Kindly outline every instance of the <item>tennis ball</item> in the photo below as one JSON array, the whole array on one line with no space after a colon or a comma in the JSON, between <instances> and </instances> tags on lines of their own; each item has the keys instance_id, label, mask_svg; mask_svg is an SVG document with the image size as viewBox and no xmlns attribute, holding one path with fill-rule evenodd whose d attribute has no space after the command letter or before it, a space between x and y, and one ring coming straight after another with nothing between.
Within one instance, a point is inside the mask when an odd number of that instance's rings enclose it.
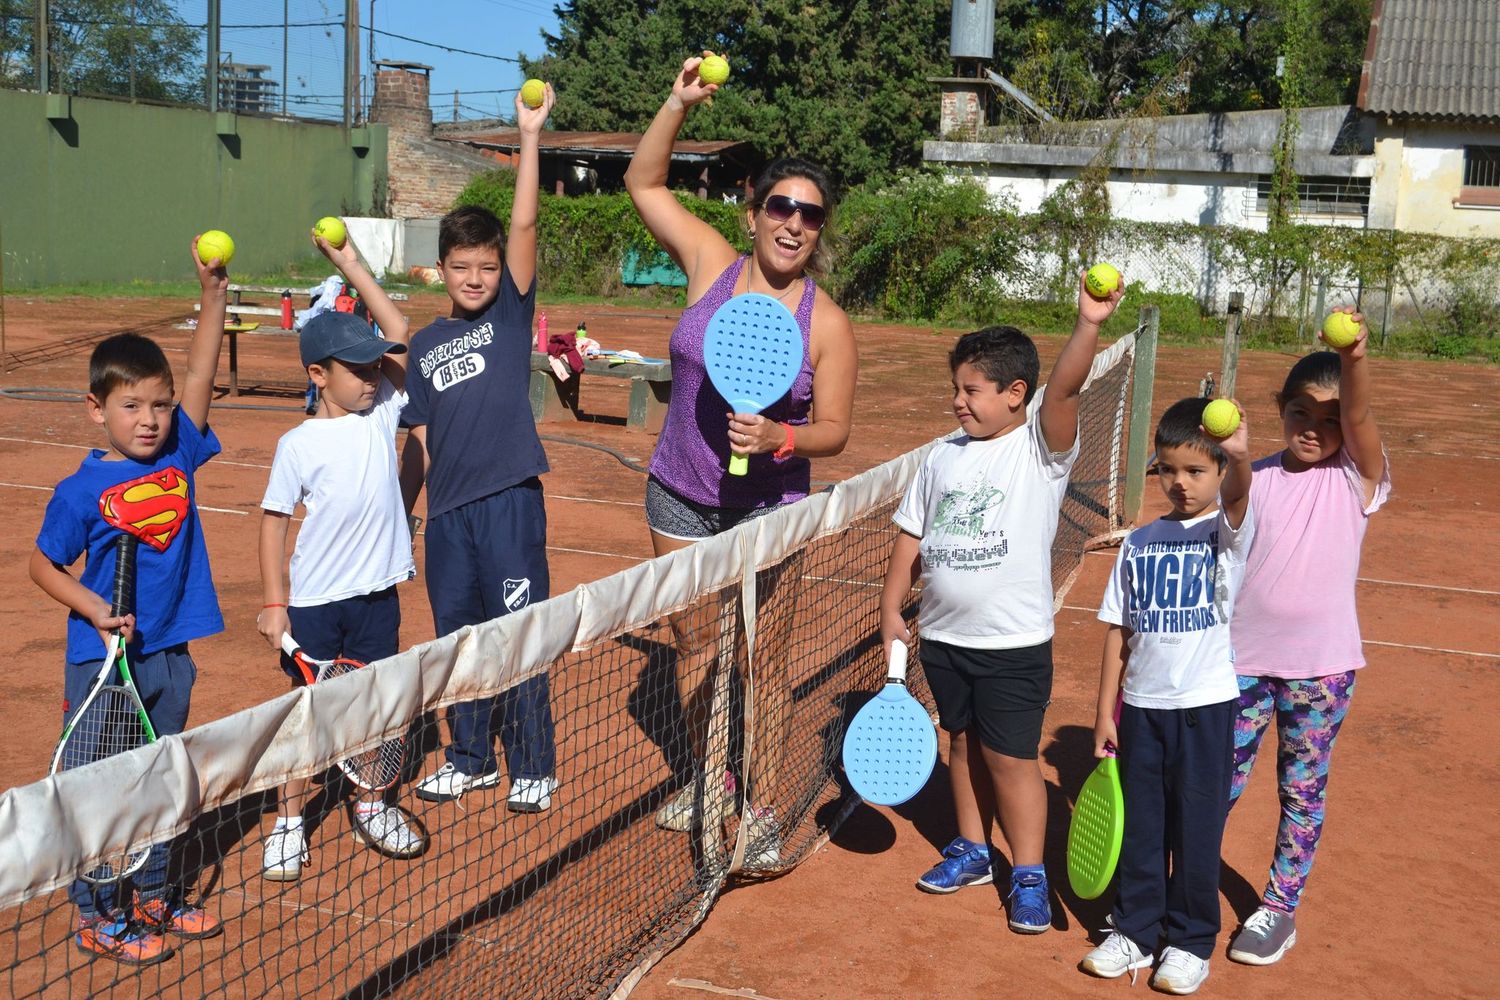
<instances>
[{"instance_id":1,"label":"tennis ball","mask_svg":"<svg viewBox=\"0 0 1500 1000\"><path fill-rule=\"evenodd\" d=\"M701 81L706 84L724 84L730 76L730 66L726 59L716 55L711 55L703 59L698 66L698 75Z\"/></svg>"},{"instance_id":2,"label":"tennis ball","mask_svg":"<svg viewBox=\"0 0 1500 1000\"><path fill-rule=\"evenodd\" d=\"M313 234L322 238L331 246L336 249L342 248L347 240L347 231L344 223L337 217L323 217L317 221L313 229Z\"/></svg>"},{"instance_id":3,"label":"tennis ball","mask_svg":"<svg viewBox=\"0 0 1500 1000\"><path fill-rule=\"evenodd\" d=\"M1085 287L1090 295L1099 299L1107 298L1120 285L1120 272L1112 265L1102 262L1092 266L1088 271L1085 277Z\"/></svg>"},{"instance_id":4,"label":"tennis ball","mask_svg":"<svg viewBox=\"0 0 1500 1000\"><path fill-rule=\"evenodd\" d=\"M198 257L206 264L218 259L222 265L228 265L235 252L235 244L231 237L225 232L218 230L211 230L200 235L197 245Z\"/></svg>"},{"instance_id":5,"label":"tennis ball","mask_svg":"<svg viewBox=\"0 0 1500 1000\"><path fill-rule=\"evenodd\" d=\"M1233 434L1240 424L1239 411L1232 401L1222 399L1214 399L1204 409L1201 420L1204 430L1214 438L1223 439Z\"/></svg>"},{"instance_id":6,"label":"tennis ball","mask_svg":"<svg viewBox=\"0 0 1500 1000\"><path fill-rule=\"evenodd\" d=\"M1343 312L1333 312L1325 320L1323 326L1323 340L1330 346L1337 349L1347 347L1356 341L1359 331L1359 325L1353 318L1351 314Z\"/></svg>"},{"instance_id":7,"label":"tennis ball","mask_svg":"<svg viewBox=\"0 0 1500 1000\"><path fill-rule=\"evenodd\" d=\"M541 107L545 100L546 92L544 81L532 78L525 81L520 91L520 95L524 104L533 109Z\"/></svg>"}]
</instances>

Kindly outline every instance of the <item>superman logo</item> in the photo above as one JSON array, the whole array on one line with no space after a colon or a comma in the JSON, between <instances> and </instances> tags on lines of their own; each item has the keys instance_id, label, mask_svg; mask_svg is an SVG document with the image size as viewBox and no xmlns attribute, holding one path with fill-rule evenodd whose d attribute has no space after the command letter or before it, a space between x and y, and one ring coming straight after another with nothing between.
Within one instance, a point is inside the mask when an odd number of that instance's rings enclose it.
<instances>
[{"instance_id":1,"label":"superman logo","mask_svg":"<svg viewBox=\"0 0 1500 1000\"><path fill-rule=\"evenodd\" d=\"M114 486L104 492L99 499L100 513L108 524L137 537L159 551L166 551L188 518L189 508L188 478L180 469L169 467Z\"/></svg>"}]
</instances>

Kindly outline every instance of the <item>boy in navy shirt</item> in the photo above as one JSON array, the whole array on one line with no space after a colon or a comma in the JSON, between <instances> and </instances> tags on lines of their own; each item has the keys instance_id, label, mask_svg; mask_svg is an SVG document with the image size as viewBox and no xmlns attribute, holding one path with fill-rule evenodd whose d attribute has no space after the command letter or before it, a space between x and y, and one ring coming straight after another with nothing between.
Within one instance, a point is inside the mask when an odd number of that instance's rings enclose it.
<instances>
[{"instance_id":1,"label":"boy in navy shirt","mask_svg":"<svg viewBox=\"0 0 1500 1000\"><path fill-rule=\"evenodd\" d=\"M192 251L202 289L201 311L188 353L187 372L178 404L173 403L173 371L158 344L137 334L119 334L99 342L90 360L89 417L103 428L109 448L90 452L76 472L59 483L47 507L29 567L31 578L46 594L68 608L64 720L83 702L104 658L109 633L119 628L127 646L133 677L156 732L162 737L184 731L196 670L187 643L223 630L195 501L194 472L221 449L207 421L222 339L228 276L220 261L198 259L196 239ZM116 885L94 886L76 880L69 893L81 913L75 943L80 950L130 964L151 964L172 954L163 934L195 939L212 936L222 930L218 919L183 902L180 888L166 884L168 851L159 845L134 880L133 898ZM107 505L143 543L138 548L135 613L113 618L110 605L115 543L122 529L107 522L100 511ZM80 579L67 572L80 556L86 556Z\"/></svg>"},{"instance_id":2,"label":"boy in navy shirt","mask_svg":"<svg viewBox=\"0 0 1500 1000\"><path fill-rule=\"evenodd\" d=\"M528 394L535 286L539 175L539 134L555 98L549 85L543 105L533 110L517 98L515 107L521 138L515 193L507 240L494 214L480 207L459 208L442 219L439 234L439 267L452 303L451 316L436 320L412 337L404 419L411 429L403 458L402 483L427 482L426 583L439 636L513 612L549 596L545 513L540 475L549 469L531 414ZM445 765L419 783L415 794L428 801L451 801L470 791L496 786L500 779L492 738L491 716L498 706L509 781L508 808L525 813L546 810L556 789L554 737L547 678L544 674L509 689L499 696L450 706L447 714L452 736ZM408 513L416 495L407 496Z\"/></svg>"}]
</instances>

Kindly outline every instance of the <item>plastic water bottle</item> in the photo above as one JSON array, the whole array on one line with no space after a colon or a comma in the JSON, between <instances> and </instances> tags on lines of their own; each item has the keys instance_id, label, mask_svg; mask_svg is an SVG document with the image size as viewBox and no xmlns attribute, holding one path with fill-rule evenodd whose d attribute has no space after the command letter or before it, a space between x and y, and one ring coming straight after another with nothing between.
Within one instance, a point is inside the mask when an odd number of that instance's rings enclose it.
<instances>
[{"instance_id":1,"label":"plastic water bottle","mask_svg":"<svg viewBox=\"0 0 1500 1000\"><path fill-rule=\"evenodd\" d=\"M584 340L588 336L585 322L580 321L575 332L575 340Z\"/></svg>"},{"instance_id":2,"label":"plastic water bottle","mask_svg":"<svg viewBox=\"0 0 1500 1000\"><path fill-rule=\"evenodd\" d=\"M538 352L546 354L549 340L548 335L548 323L546 314L544 311L539 314L538 324L536 348Z\"/></svg>"},{"instance_id":3,"label":"plastic water bottle","mask_svg":"<svg viewBox=\"0 0 1500 1000\"><path fill-rule=\"evenodd\" d=\"M289 290L282 290L280 300L280 328L284 330L292 330L294 323L294 314L292 296Z\"/></svg>"}]
</instances>

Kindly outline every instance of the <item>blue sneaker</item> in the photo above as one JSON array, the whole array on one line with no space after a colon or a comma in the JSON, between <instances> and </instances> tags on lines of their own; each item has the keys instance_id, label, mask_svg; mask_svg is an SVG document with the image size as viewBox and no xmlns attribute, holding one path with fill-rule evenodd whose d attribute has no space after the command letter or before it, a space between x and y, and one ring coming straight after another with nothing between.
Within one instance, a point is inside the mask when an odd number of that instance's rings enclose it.
<instances>
[{"instance_id":1,"label":"blue sneaker","mask_svg":"<svg viewBox=\"0 0 1500 1000\"><path fill-rule=\"evenodd\" d=\"M924 874L916 883L916 887L925 892L940 894L949 894L967 886L991 884L993 880L992 865L988 846L974 843L960 837L954 839L942 852L944 860Z\"/></svg>"},{"instance_id":2,"label":"blue sneaker","mask_svg":"<svg viewBox=\"0 0 1500 1000\"><path fill-rule=\"evenodd\" d=\"M1013 873L1011 882L1009 926L1014 932L1026 934L1037 934L1050 930L1051 918L1048 883L1044 872L1032 871L1021 873Z\"/></svg>"}]
</instances>

